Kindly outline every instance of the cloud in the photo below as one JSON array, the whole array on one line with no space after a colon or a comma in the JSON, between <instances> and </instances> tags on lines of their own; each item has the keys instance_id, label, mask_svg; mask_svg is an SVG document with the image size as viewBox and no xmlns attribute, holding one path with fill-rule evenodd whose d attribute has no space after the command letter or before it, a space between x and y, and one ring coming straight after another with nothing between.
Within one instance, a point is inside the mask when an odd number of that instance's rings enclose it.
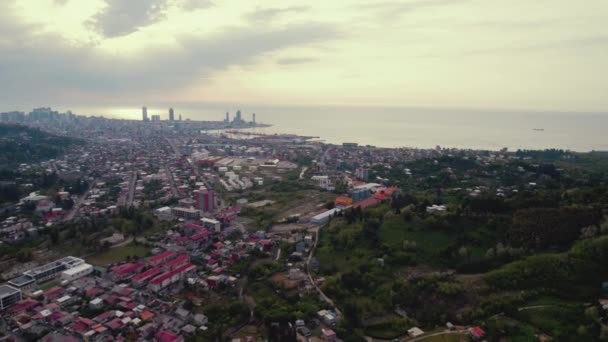
<instances>
[{"instance_id":1,"label":"cloud","mask_svg":"<svg viewBox=\"0 0 608 342\"><path fill-rule=\"evenodd\" d=\"M182 0L180 6L184 9L188 11L190 11L208 8L214 5L214 3L210 0Z\"/></svg>"},{"instance_id":2,"label":"cloud","mask_svg":"<svg viewBox=\"0 0 608 342\"><path fill-rule=\"evenodd\" d=\"M127 35L136 31L140 28L144 27L159 21L165 18L165 11L168 5L168 0L105 0L106 7L90 19L89 26L102 35L109 38Z\"/></svg>"},{"instance_id":3,"label":"cloud","mask_svg":"<svg viewBox=\"0 0 608 342\"><path fill-rule=\"evenodd\" d=\"M246 14L245 17L248 21L253 22L269 22L275 20L279 16L283 14L292 13L299 13L308 11L311 8L307 6L293 6L285 8L258 8L254 11Z\"/></svg>"},{"instance_id":4,"label":"cloud","mask_svg":"<svg viewBox=\"0 0 608 342\"><path fill-rule=\"evenodd\" d=\"M44 33L35 26L27 25L10 15L0 11L0 103L11 108L16 104L33 105L51 104L56 102L89 104L110 99L130 102L149 97L163 96L202 82L228 67L251 65L265 58L272 58L273 52L292 47L320 43L342 37L341 33L332 25L316 22L310 22L273 29L267 28L253 28L248 25L221 28L214 33L205 35L189 34L175 36L179 48L150 48L147 53L128 57L104 54L92 43L78 45L55 34Z\"/></svg>"},{"instance_id":5,"label":"cloud","mask_svg":"<svg viewBox=\"0 0 608 342\"><path fill-rule=\"evenodd\" d=\"M448 6L470 1L471 0L415 0L413 1L394 1L376 2L360 4L356 6L359 9L373 12L377 15L385 19L396 19L407 13L427 8Z\"/></svg>"},{"instance_id":6,"label":"cloud","mask_svg":"<svg viewBox=\"0 0 608 342\"><path fill-rule=\"evenodd\" d=\"M281 65L286 65L301 64L318 62L319 60L318 58L304 57L292 57L290 58L281 58L277 60L277 63Z\"/></svg>"}]
</instances>

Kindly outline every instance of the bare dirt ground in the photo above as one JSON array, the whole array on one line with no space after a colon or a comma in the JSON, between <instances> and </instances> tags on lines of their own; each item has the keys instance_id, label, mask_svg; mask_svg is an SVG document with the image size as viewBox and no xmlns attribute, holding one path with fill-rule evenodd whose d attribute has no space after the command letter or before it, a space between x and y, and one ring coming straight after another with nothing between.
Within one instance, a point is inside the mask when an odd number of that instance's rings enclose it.
<instances>
[{"instance_id":1,"label":"bare dirt ground","mask_svg":"<svg viewBox=\"0 0 608 342\"><path fill-rule=\"evenodd\" d=\"M309 230L317 226L313 225L315 224L303 223L288 223L286 224L281 224L273 225L271 228L269 232L275 234L288 233L294 230Z\"/></svg>"}]
</instances>

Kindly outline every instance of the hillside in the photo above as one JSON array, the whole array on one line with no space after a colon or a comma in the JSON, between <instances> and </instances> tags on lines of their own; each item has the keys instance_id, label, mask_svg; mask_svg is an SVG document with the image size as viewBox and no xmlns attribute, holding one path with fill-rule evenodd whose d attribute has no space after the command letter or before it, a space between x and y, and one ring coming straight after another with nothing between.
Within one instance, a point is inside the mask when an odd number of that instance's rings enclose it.
<instances>
[{"instance_id":1,"label":"hillside","mask_svg":"<svg viewBox=\"0 0 608 342\"><path fill-rule=\"evenodd\" d=\"M63 137L44 132L38 129L30 128L25 126L4 124L0 124L0 169L10 169L22 163L31 163L54 158L64 153L68 147L78 143L78 140L71 138Z\"/></svg>"}]
</instances>

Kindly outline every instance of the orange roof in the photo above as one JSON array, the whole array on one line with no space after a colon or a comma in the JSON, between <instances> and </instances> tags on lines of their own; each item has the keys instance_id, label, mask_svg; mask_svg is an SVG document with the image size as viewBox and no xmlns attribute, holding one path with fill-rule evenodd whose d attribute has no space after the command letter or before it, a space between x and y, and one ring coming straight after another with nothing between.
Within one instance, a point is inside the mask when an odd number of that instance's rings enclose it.
<instances>
[{"instance_id":1,"label":"orange roof","mask_svg":"<svg viewBox=\"0 0 608 342\"><path fill-rule=\"evenodd\" d=\"M145 311L141 313L140 318L144 321L150 319L155 316L154 313L153 313L149 311Z\"/></svg>"}]
</instances>

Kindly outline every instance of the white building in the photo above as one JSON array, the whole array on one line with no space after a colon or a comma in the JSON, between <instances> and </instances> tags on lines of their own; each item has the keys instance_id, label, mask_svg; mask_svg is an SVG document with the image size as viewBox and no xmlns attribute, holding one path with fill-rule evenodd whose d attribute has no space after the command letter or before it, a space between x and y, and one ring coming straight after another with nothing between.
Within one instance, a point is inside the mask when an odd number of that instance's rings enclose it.
<instances>
[{"instance_id":1,"label":"white building","mask_svg":"<svg viewBox=\"0 0 608 342\"><path fill-rule=\"evenodd\" d=\"M92 273L93 271L93 266L89 264L85 263L84 263L74 267L66 270L62 272L61 277L62 280L72 281L88 275Z\"/></svg>"},{"instance_id":2,"label":"white building","mask_svg":"<svg viewBox=\"0 0 608 342\"><path fill-rule=\"evenodd\" d=\"M447 211L447 207L444 205L434 205L430 206L427 206L426 208L426 212L428 213L432 213L443 212Z\"/></svg>"},{"instance_id":3,"label":"white building","mask_svg":"<svg viewBox=\"0 0 608 342\"><path fill-rule=\"evenodd\" d=\"M221 232L221 222L214 219L206 218L202 218L201 221L202 225L206 228L213 231L217 232Z\"/></svg>"},{"instance_id":4,"label":"white building","mask_svg":"<svg viewBox=\"0 0 608 342\"><path fill-rule=\"evenodd\" d=\"M341 211L342 210L338 208L334 208L334 209L329 210L315 216L311 218L310 222L314 224L322 225L328 222L330 218Z\"/></svg>"},{"instance_id":5,"label":"white building","mask_svg":"<svg viewBox=\"0 0 608 342\"><path fill-rule=\"evenodd\" d=\"M409 336L413 338L419 337L420 336L424 334L424 331L417 327L413 327L413 328L407 330Z\"/></svg>"},{"instance_id":6,"label":"white building","mask_svg":"<svg viewBox=\"0 0 608 342\"><path fill-rule=\"evenodd\" d=\"M323 189L328 191L332 191L335 189L328 175L321 176L317 175L319 176L315 176L311 177L312 180L317 181L319 187Z\"/></svg>"},{"instance_id":7,"label":"white building","mask_svg":"<svg viewBox=\"0 0 608 342\"><path fill-rule=\"evenodd\" d=\"M40 266L24 273L24 275L31 277L35 279L37 283L40 283L54 278L60 275L64 271L75 267L85 263L83 259L78 258L70 256L66 257L47 264Z\"/></svg>"}]
</instances>

